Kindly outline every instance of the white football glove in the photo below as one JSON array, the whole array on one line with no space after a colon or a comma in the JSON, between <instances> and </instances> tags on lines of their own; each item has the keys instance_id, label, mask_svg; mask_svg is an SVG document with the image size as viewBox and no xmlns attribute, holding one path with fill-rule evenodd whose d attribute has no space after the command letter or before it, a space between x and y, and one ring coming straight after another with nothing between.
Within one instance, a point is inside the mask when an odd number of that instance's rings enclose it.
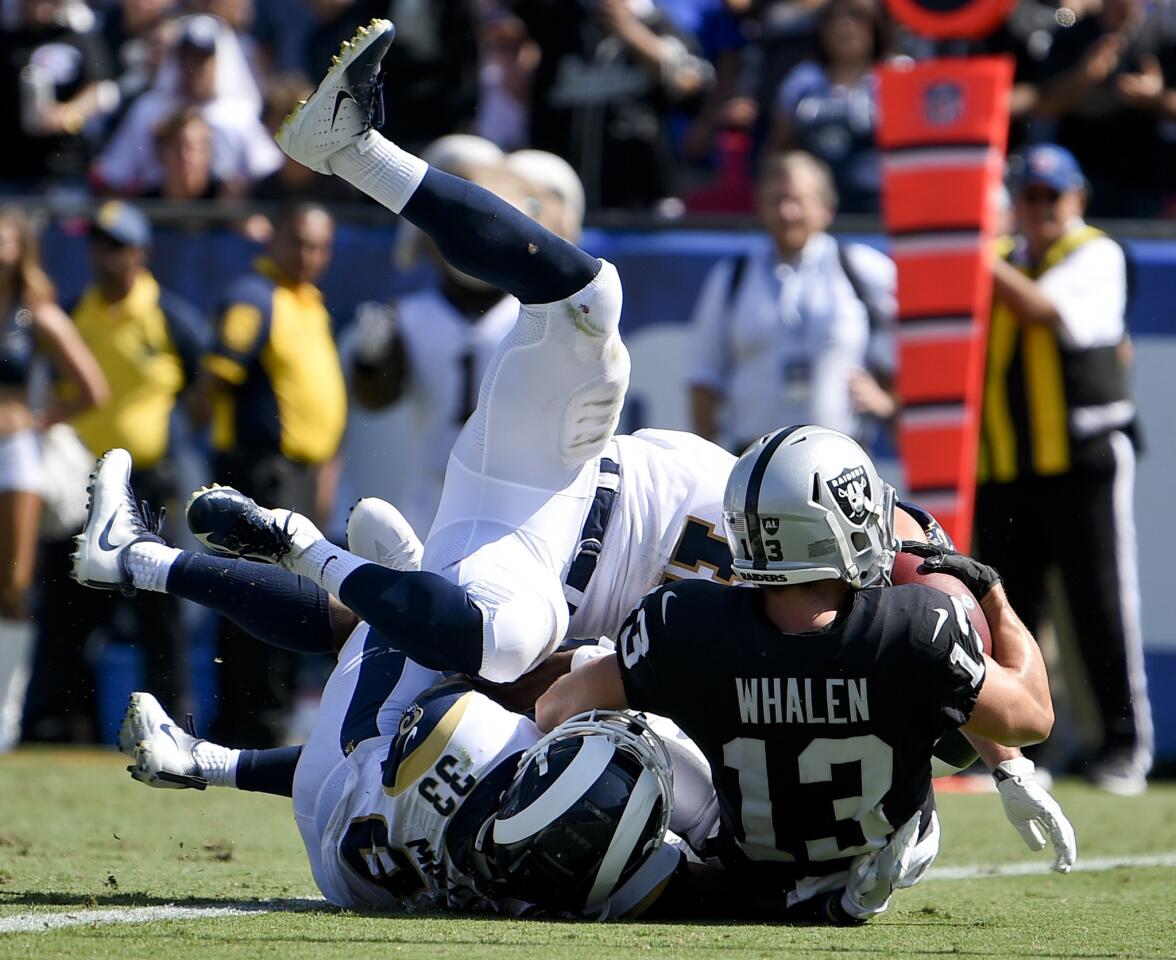
<instances>
[{"instance_id":1,"label":"white football glove","mask_svg":"<svg viewBox=\"0 0 1176 960\"><path fill-rule=\"evenodd\" d=\"M855 858L849 868L849 878L840 904L851 917L865 921L887 910L890 897L908 872L912 856L919 841L921 811L917 813L896 831L887 845L881 849Z\"/></svg>"},{"instance_id":2,"label":"white football glove","mask_svg":"<svg viewBox=\"0 0 1176 960\"><path fill-rule=\"evenodd\" d=\"M993 773L1006 815L1031 850L1042 850L1046 845L1048 839L1054 846L1055 857L1053 869L1060 873L1069 873L1075 861L1077 849L1074 828L1055 799L1036 781L1034 763L1024 756L1001 762L994 768Z\"/></svg>"}]
</instances>

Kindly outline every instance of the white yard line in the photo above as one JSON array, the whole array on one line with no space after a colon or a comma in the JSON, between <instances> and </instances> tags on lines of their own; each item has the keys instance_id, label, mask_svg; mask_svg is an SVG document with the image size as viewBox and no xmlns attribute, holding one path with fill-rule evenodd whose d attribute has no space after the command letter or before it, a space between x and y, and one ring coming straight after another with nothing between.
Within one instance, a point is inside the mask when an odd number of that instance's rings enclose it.
<instances>
[{"instance_id":1,"label":"white yard line","mask_svg":"<svg viewBox=\"0 0 1176 960\"><path fill-rule=\"evenodd\" d=\"M307 898L299 900L244 902L222 906L202 905L183 906L179 905L29 913L0 917L0 933L36 933L71 927L123 923L136 923L260 915L277 912L300 912L328 907L326 901ZM932 868L923 882L1047 874L1051 872L1049 860L995 865L973 865ZM1162 854L1080 859L1073 869L1077 872L1102 872L1125 867L1176 867L1176 852Z\"/></svg>"},{"instance_id":2,"label":"white yard line","mask_svg":"<svg viewBox=\"0 0 1176 960\"><path fill-rule=\"evenodd\" d=\"M963 880L989 877L1020 876L1052 873L1051 860L1021 862L999 865L972 865L952 867L932 867L923 882L935 880ZM1073 869L1076 872L1101 872L1126 867L1176 867L1176 853L1094 858L1079 857Z\"/></svg>"},{"instance_id":3,"label":"white yard line","mask_svg":"<svg viewBox=\"0 0 1176 960\"><path fill-rule=\"evenodd\" d=\"M280 912L303 912L328 906L325 900L308 900L242 902L223 906L201 905L171 905L125 908L93 909L59 912L39 912L0 917L0 934L41 932L70 927L122 923L133 923L246 916Z\"/></svg>"}]
</instances>

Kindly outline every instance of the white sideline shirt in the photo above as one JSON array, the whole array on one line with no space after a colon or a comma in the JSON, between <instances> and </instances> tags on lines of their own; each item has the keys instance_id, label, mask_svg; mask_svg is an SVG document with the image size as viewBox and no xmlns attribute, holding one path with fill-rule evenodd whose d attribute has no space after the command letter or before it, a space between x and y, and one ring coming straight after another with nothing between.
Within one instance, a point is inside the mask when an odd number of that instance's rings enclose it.
<instances>
[{"instance_id":1,"label":"white sideline shirt","mask_svg":"<svg viewBox=\"0 0 1176 960\"><path fill-rule=\"evenodd\" d=\"M1080 350L1117 345L1126 333L1124 316L1127 303L1127 278L1124 252L1118 243L1108 237L1098 237L1083 244L1038 278L1039 287L1059 313L1061 324L1058 331L1059 341L1063 347ZM1081 219L1067 225L1067 232L1085 226Z\"/></svg>"},{"instance_id":2,"label":"white sideline shirt","mask_svg":"<svg viewBox=\"0 0 1176 960\"><path fill-rule=\"evenodd\" d=\"M725 398L725 432L731 440L747 441L789 423L815 423L853 435L860 433L859 419L852 408L848 388L851 373L869 366L889 370L894 368L892 327L895 310L896 269L890 258L861 244L848 245L845 253L886 329L871 331L868 313L841 267L835 238L823 233L812 236L794 263L782 262L772 246L750 254L732 299L730 290L735 259L720 261L709 274L692 316L693 338L689 383L718 390Z\"/></svg>"}]
</instances>

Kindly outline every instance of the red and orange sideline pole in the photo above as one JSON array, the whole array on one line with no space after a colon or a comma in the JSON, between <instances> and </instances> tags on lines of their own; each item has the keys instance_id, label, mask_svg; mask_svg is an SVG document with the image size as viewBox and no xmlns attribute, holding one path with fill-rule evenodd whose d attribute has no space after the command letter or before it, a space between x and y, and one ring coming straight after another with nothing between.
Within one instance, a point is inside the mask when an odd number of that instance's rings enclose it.
<instances>
[{"instance_id":1,"label":"red and orange sideline pole","mask_svg":"<svg viewBox=\"0 0 1176 960\"><path fill-rule=\"evenodd\" d=\"M888 65L880 70L881 122L878 139L883 155L884 218L898 272L898 388L903 407L899 422L899 445L911 498L935 514L962 550L967 548L971 534L986 335L992 285L989 252L996 230L994 195L1003 175L1013 63L1005 57L947 58L908 65ZM1008 12L1011 0L973 0L953 3L942 0L888 0L892 15L922 34L944 38L978 37L994 28Z\"/></svg>"}]
</instances>

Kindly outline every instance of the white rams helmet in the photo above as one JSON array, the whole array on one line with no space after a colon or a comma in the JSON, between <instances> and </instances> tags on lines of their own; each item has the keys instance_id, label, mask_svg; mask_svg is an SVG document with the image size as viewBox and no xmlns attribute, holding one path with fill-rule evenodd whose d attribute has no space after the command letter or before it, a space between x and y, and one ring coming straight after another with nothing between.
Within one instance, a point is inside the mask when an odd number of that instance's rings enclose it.
<instances>
[{"instance_id":1,"label":"white rams helmet","mask_svg":"<svg viewBox=\"0 0 1176 960\"><path fill-rule=\"evenodd\" d=\"M724 519L736 577L750 584L787 585L823 580L840 580L859 589L888 579L898 545L893 532L895 489L882 481L866 452L853 439L833 429L805 425L783 428L754 442L735 463L724 495Z\"/></svg>"}]
</instances>

